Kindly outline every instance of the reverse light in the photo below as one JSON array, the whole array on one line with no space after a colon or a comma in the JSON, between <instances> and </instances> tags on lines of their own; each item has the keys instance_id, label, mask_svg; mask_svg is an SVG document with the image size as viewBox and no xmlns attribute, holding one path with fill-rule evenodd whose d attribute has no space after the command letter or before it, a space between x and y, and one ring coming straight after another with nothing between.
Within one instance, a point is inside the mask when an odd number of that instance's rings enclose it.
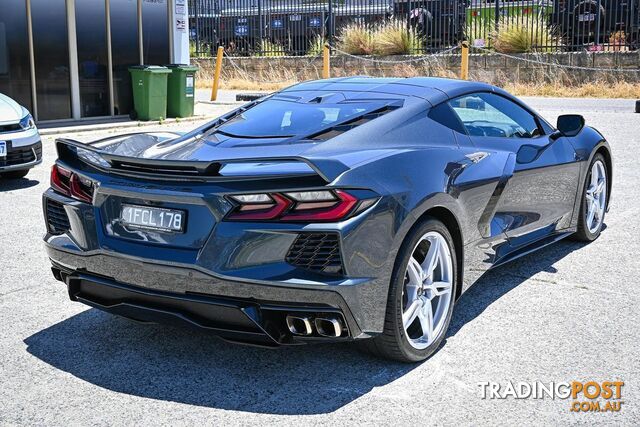
<instances>
[{"instance_id":1,"label":"reverse light","mask_svg":"<svg viewBox=\"0 0 640 427\"><path fill-rule=\"evenodd\" d=\"M359 212L371 206L378 199L368 199L362 200L343 190L319 190L317 191L300 191L294 192L250 194L229 196L236 206L227 217L228 220L269 220L313 222L327 222L341 220L351 214Z\"/></svg>"},{"instance_id":2,"label":"reverse light","mask_svg":"<svg viewBox=\"0 0 640 427\"><path fill-rule=\"evenodd\" d=\"M51 186L56 192L83 202L92 203L94 191L94 185L92 181L58 165L53 165L51 172Z\"/></svg>"}]
</instances>

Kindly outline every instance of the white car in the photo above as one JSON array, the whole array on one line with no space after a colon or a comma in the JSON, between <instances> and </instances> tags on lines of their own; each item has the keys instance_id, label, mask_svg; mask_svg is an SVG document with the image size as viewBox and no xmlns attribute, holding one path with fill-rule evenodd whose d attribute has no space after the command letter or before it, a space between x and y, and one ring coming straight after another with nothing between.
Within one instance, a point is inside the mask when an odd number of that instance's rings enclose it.
<instances>
[{"instance_id":1,"label":"white car","mask_svg":"<svg viewBox=\"0 0 640 427\"><path fill-rule=\"evenodd\" d=\"M7 96L0 93L0 178L17 179L26 176L29 170L42 162L42 148L41 139L32 116L29 111Z\"/></svg>"}]
</instances>

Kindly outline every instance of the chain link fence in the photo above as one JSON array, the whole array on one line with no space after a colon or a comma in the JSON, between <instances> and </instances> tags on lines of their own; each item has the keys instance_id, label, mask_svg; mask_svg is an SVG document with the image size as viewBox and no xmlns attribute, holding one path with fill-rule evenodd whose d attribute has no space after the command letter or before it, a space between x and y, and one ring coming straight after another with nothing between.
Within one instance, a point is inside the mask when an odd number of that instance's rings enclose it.
<instances>
[{"instance_id":1,"label":"chain link fence","mask_svg":"<svg viewBox=\"0 0 640 427\"><path fill-rule=\"evenodd\" d=\"M396 40L405 46L403 54L433 54L450 49L466 38L473 46L502 53L588 51L637 51L640 37L640 0L328 0L189 0L191 55L195 57L213 56L218 46L223 46L229 56L315 56L320 52L325 41L351 54L366 53L367 49L358 49L358 43L365 45L378 37L380 28L391 23L402 26L409 40ZM346 47L342 42L348 30L355 26L364 30L365 36ZM390 37L403 38L396 34Z\"/></svg>"}]
</instances>

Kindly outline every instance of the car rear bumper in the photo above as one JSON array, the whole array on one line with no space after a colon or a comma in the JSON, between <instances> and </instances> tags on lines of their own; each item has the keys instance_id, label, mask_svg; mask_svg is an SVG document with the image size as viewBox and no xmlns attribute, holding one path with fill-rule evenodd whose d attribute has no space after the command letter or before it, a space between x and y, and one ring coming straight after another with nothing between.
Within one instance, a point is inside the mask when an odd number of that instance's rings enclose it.
<instances>
[{"instance_id":1,"label":"car rear bumper","mask_svg":"<svg viewBox=\"0 0 640 427\"><path fill-rule=\"evenodd\" d=\"M371 337L379 333L378 326L384 319L384 306L377 306L366 297L379 286L375 280L346 285L335 285L276 283L259 283L218 276L191 266L169 265L146 259L138 259L104 251L84 253L70 249L70 241L63 236L51 236L45 244L55 277L67 285L71 299L111 313L146 322L180 324L205 330L230 341L266 346L308 343L315 341L341 341ZM316 317L337 317L344 326L344 333L337 337L319 336L315 328L311 336L295 336L289 332L286 323L286 315L309 317L312 323Z\"/></svg>"},{"instance_id":2,"label":"car rear bumper","mask_svg":"<svg viewBox=\"0 0 640 427\"><path fill-rule=\"evenodd\" d=\"M341 310L328 305L318 304L288 303L284 304L245 298L231 298L187 293L183 294L144 288L128 285L90 274L68 271L54 264L52 269L56 277L67 284L70 299L113 314L123 316L140 322L161 323L194 328L208 332L228 341L268 347L302 344L314 341L346 341L354 338ZM309 336L295 336L289 332L286 320L286 315L303 316L319 316L339 319L344 326L340 337L322 337L315 333Z\"/></svg>"}]
</instances>

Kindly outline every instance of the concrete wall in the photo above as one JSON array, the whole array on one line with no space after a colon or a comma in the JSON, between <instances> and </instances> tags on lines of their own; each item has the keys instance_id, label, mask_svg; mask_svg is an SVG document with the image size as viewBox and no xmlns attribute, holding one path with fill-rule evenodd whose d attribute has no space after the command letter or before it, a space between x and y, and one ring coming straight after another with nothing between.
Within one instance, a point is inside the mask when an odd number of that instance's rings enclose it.
<instances>
[{"instance_id":1,"label":"concrete wall","mask_svg":"<svg viewBox=\"0 0 640 427\"><path fill-rule=\"evenodd\" d=\"M578 84L598 80L610 81L617 80L640 82L640 72L634 71L623 72L595 71L535 64L524 60L580 67L605 68L640 69L640 52L603 52L589 53L585 52L544 54L517 54L518 60L494 54L479 54L470 56L470 78L499 85L509 82L523 83L562 80L569 84ZM332 77L358 75L406 77L421 75L456 77L459 73L461 57L457 55L429 56L425 57L409 56L395 56L380 58L353 57L338 55L331 58ZM236 78L264 82L276 82L282 80L293 80L298 81L321 78L322 58L288 57L240 57L238 58L225 58L223 69L223 78L228 79ZM200 78L207 79L211 77L215 59L195 59L191 61L201 67ZM379 59L386 62L376 62L371 60Z\"/></svg>"}]
</instances>

